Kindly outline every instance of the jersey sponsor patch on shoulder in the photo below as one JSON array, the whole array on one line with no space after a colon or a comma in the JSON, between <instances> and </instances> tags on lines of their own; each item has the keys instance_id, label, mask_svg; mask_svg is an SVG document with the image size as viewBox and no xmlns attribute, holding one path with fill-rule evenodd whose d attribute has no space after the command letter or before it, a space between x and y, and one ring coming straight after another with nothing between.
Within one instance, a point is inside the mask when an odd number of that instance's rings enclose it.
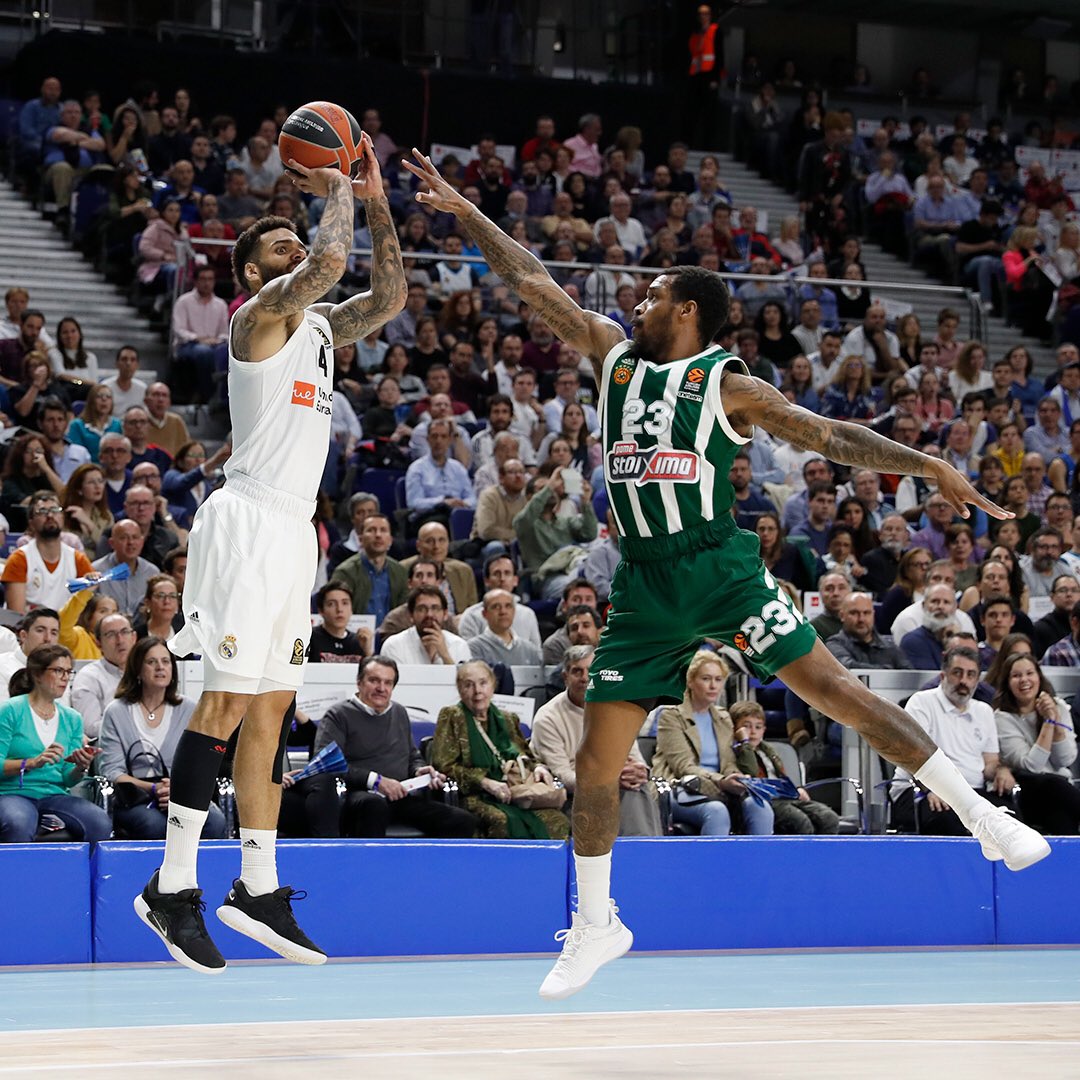
<instances>
[{"instance_id":1,"label":"jersey sponsor patch on shoulder","mask_svg":"<svg viewBox=\"0 0 1080 1080\"><path fill-rule=\"evenodd\" d=\"M652 482L697 483L699 477L699 455L689 451L653 447L642 450L635 441L622 441L614 444L607 460L607 473L613 482L634 483L639 486Z\"/></svg>"}]
</instances>

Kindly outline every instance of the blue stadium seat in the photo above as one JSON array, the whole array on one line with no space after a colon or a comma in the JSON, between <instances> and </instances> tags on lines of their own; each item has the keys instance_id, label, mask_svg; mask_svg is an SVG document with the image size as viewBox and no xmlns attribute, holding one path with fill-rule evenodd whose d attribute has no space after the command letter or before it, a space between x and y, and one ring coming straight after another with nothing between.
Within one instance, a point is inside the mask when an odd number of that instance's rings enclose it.
<instances>
[{"instance_id":1,"label":"blue stadium seat","mask_svg":"<svg viewBox=\"0 0 1080 1080\"><path fill-rule=\"evenodd\" d=\"M418 747L423 740L434 735L435 725L435 721L424 721L412 720L410 725L413 741Z\"/></svg>"},{"instance_id":2,"label":"blue stadium seat","mask_svg":"<svg viewBox=\"0 0 1080 1080\"><path fill-rule=\"evenodd\" d=\"M753 692L754 699L764 709L766 721L766 739L787 739L787 712L785 708L785 699L786 687L778 678L765 683L755 678L750 678L749 687Z\"/></svg>"},{"instance_id":3,"label":"blue stadium seat","mask_svg":"<svg viewBox=\"0 0 1080 1080\"><path fill-rule=\"evenodd\" d=\"M358 474L355 483L355 489L368 492L376 496L379 500L380 508L383 513L392 516L397 507L396 494L398 482L403 483L403 474L398 470L374 468L370 468Z\"/></svg>"},{"instance_id":4,"label":"blue stadium seat","mask_svg":"<svg viewBox=\"0 0 1080 1080\"><path fill-rule=\"evenodd\" d=\"M451 510L449 525L450 539L456 541L469 539L473 525L475 512L472 508L464 507L456 507Z\"/></svg>"}]
</instances>

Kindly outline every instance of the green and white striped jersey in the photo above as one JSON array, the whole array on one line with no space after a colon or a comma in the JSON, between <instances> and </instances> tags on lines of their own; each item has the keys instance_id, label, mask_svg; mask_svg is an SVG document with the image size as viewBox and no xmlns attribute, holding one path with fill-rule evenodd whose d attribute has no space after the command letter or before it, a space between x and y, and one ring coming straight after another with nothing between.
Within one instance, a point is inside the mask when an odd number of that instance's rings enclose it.
<instances>
[{"instance_id":1,"label":"green and white striped jersey","mask_svg":"<svg viewBox=\"0 0 1080 1080\"><path fill-rule=\"evenodd\" d=\"M722 372L729 363L740 373L747 374L744 363L717 345L689 358L659 365L634 356L635 343L630 339L615 346L604 359L600 391L600 417L602 422L605 477L609 501L621 535L634 539L665 536L696 528L728 514L735 498L728 476L737 449L750 441L736 433L725 415L720 390Z\"/></svg>"}]
</instances>

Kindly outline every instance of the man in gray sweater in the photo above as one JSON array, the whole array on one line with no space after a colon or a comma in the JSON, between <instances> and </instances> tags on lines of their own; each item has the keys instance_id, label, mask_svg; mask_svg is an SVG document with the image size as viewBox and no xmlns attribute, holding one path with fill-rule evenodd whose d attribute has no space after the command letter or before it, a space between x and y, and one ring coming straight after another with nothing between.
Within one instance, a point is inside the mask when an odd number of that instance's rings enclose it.
<instances>
[{"instance_id":1,"label":"man in gray sweater","mask_svg":"<svg viewBox=\"0 0 1080 1080\"><path fill-rule=\"evenodd\" d=\"M334 741L344 754L347 763L345 804L341 807L336 790L336 776L325 774L293 784L291 773L283 778L282 830L322 837L384 838L390 824L410 825L430 837L465 838L474 836L477 824L473 814L430 797L424 788L411 793L402 783L416 777L428 777L430 789L440 790L446 778L424 762L412 738L408 710L391 700L399 675L395 661L375 655L359 663L357 694L331 707L320 722L314 748L315 754Z\"/></svg>"}]
</instances>

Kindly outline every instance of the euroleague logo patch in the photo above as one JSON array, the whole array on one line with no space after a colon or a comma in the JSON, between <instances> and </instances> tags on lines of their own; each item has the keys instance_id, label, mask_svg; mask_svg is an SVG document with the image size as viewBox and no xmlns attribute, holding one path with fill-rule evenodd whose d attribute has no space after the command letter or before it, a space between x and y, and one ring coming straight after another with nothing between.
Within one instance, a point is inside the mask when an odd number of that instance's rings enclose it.
<instances>
[{"instance_id":1,"label":"euroleague logo patch","mask_svg":"<svg viewBox=\"0 0 1080 1080\"><path fill-rule=\"evenodd\" d=\"M226 635L219 645L218 650L219 654L223 659L228 660L234 659L238 651L237 641L235 635Z\"/></svg>"},{"instance_id":2,"label":"euroleague logo patch","mask_svg":"<svg viewBox=\"0 0 1080 1080\"><path fill-rule=\"evenodd\" d=\"M748 651L749 645L746 635L740 631L734 635L733 642L734 646L743 652Z\"/></svg>"},{"instance_id":3,"label":"euroleague logo patch","mask_svg":"<svg viewBox=\"0 0 1080 1080\"><path fill-rule=\"evenodd\" d=\"M305 651L303 641L299 638L294 641L292 652L292 656L289 662L292 665L303 665L304 661L304 655Z\"/></svg>"},{"instance_id":4,"label":"euroleague logo patch","mask_svg":"<svg viewBox=\"0 0 1080 1080\"><path fill-rule=\"evenodd\" d=\"M702 384L706 378L706 371L699 367L693 367L687 374L683 385L677 394L677 398L699 402L704 400L701 392Z\"/></svg>"},{"instance_id":5,"label":"euroleague logo patch","mask_svg":"<svg viewBox=\"0 0 1080 1080\"><path fill-rule=\"evenodd\" d=\"M291 404L313 409L316 395L316 389L314 384L298 381L294 381L292 391Z\"/></svg>"}]
</instances>

